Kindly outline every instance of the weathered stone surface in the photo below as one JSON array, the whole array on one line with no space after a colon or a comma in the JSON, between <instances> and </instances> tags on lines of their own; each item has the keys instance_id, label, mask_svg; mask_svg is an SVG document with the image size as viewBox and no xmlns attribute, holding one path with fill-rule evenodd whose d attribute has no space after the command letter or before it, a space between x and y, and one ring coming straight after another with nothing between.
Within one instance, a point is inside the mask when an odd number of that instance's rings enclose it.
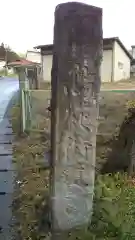
<instances>
[{"instance_id":1,"label":"weathered stone surface","mask_svg":"<svg viewBox=\"0 0 135 240\"><path fill-rule=\"evenodd\" d=\"M52 174L51 185L53 187L53 213L56 219L54 227L60 229L68 229L78 225L85 224L90 218L92 207L93 193L95 170L95 160L96 138L98 107L98 98L100 87L100 67L102 55L102 9L79 3L74 3L61 4L56 7L55 17L54 38L54 47L52 73L52 95L51 108L52 112L51 121L51 137L52 157L51 166ZM85 211L82 204L86 204ZM77 218L78 214L84 217Z\"/></svg>"}]
</instances>

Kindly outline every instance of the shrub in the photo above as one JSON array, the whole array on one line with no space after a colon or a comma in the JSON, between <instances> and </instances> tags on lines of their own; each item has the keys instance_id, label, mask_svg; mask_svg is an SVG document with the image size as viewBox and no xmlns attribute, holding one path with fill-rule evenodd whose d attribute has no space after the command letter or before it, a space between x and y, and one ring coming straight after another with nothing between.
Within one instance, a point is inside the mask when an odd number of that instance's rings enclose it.
<instances>
[{"instance_id":1,"label":"shrub","mask_svg":"<svg viewBox=\"0 0 135 240\"><path fill-rule=\"evenodd\" d=\"M89 227L71 233L69 239L74 240L78 239L79 240L130 240L135 239L135 180L130 178L129 178L127 174L122 174L118 173L114 175L99 175L96 180L95 189L95 195L94 202L93 215L91 223Z\"/></svg>"},{"instance_id":2,"label":"shrub","mask_svg":"<svg viewBox=\"0 0 135 240\"><path fill-rule=\"evenodd\" d=\"M93 217L91 225L89 229L91 233L95 236L95 239L117 239L121 240L128 239L135 239L135 190L134 179L130 179L127 174L122 174L118 173L114 175L99 175L96 181L95 189L95 193L94 208Z\"/></svg>"}]
</instances>

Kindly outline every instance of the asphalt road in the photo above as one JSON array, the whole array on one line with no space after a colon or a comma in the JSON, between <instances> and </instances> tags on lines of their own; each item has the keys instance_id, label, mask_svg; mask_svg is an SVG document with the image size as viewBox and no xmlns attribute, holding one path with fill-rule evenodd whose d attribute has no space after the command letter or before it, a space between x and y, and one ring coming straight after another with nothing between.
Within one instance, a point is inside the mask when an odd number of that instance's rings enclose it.
<instances>
[{"instance_id":1,"label":"asphalt road","mask_svg":"<svg viewBox=\"0 0 135 240\"><path fill-rule=\"evenodd\" d=\"M13 239L12 238L11 229L10 225L12 222L12 211L11 207L12 201L12 196L14 189L14 182L16 174L15 168L14 167L12 163L12 138L13 140L12 128L8 118L9 116L9 112L11 108L12 104L12 100L14 96L16 96L19 88L19 84L17 80L12 78L0 78L0 239L7 240Z\"/></svg>"}]
</instances>

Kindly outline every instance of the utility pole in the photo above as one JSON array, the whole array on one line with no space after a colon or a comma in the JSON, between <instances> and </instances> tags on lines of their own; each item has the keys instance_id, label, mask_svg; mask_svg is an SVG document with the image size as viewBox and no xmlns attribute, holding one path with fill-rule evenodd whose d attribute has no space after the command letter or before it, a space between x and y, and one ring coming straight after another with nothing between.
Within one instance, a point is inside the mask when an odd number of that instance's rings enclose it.
<instances>
[{"instance_id":1,"label":"utility pole","mask_svg":"<svg viewBox=\"0 0 135 240\"><path fill-rule=\"evenodd\" d=\"M52 78L51 82L52 86L51 111L51 171L50 178L51 194L50 192L51 208L52 240L66 240L68 231L74 231L77 227L86 226L91 218L93 201L95 172L96 136L97 127L98 105L98 101L100 89L100 69L102 57L102 9L81 3L72 2L58 5L55 10L54 43L52 74Z\"/></svg>"},{"instance_id":2,"label":"utility pole","mask_svg":"<svg viewBox=\"0 0 135 240\"><path fill-rule=\"evenodd\" d=\"M8 48L7 50L7 45L4 45L5 51L5 76L7 76L7 59L8 61L7 56L7 52Z\"/></svg>"}]
</instances>

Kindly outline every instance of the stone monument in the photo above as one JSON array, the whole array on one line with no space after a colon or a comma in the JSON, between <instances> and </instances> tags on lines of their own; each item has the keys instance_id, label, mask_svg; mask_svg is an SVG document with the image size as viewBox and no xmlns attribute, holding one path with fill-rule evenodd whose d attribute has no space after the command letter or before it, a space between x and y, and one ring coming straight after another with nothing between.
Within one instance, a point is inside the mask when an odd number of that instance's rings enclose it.
<instances>
[{"instance_id":1,"label":"stone monument","mask_svg":"<svg viewBox=\"0 0 135 240\"><path fill-rule=\"evenodd\" d=\"M100 69L102 57L102 9L81 3L72 2L58 5L55 11L54 40L53 65L52 68L52 78L51 123L51 181L51 190L52 224L53 231L64 231L81 226L88 223L91 219L93 198L95 171L96 138L98 110L98 103L100 88Z\"/></svg>"}]
</instances>

